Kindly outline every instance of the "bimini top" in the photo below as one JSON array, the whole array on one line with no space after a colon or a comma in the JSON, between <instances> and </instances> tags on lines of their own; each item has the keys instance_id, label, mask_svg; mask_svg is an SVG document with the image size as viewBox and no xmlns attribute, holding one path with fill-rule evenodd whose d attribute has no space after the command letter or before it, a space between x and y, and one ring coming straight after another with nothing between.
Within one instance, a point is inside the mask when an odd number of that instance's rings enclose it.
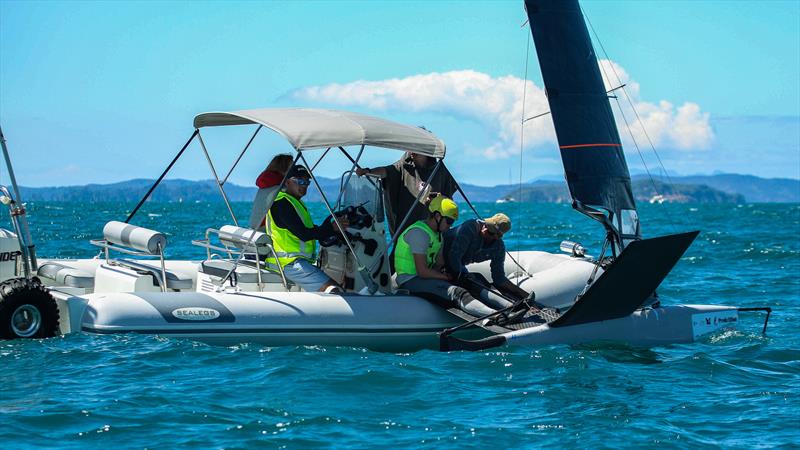
<instances>
[{"instance_id":1,"label":"bimini top","mask_svg":"<svg viewBox=\"0 0 800 450\"><path fill-rule=\"evenodd\" d=\"M445 157L445 145L443 141L427 130L353 112L319 109L289 108L287 109L261 109L226 112L210 112L197 115L194 120L195 128L232 125L259 124L269 128L284 136L297 151L303 150L354 145L364 145L408 151L438 158Z\"/></svg>"}]
</instances>

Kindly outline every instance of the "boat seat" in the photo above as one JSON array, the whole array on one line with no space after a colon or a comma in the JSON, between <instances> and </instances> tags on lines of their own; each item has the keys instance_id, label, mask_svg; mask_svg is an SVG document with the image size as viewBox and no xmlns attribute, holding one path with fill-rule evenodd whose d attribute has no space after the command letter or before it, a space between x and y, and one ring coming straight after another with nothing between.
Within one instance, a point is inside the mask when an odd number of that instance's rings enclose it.
<instances>
[{"instance_id":1,"label":"boat seat","mask_svg":"<svg viewBox=\"0 0 800 450\"><path fill-rule=\"evenodd\" d=\"M215 259L216 260L207 260L202 262L200 268L201 272L214 277L221 278L227 276L234 264L232 261ZM258 275L256 267L253 266L253 261L240 261L236 268L234 277L237 283L250 283L254 284L258 282ZM265 270L261 270L261 277L262 283L283 283L281 276L277 273Z\"/></svg>"},{"instance_id":2,"label":"boat seat","mask_svg":"<svg viewBox=\"0 0 800 450\"><path fill-rule=\"evenodd\" d=\"M62 264L53 262L47 262L39 267L37 271L37 275L48 280L52 280L54 284L78 288L90 289L94 288L95 278L94 274Z\"/></svg>"},{"instance_id":3,"label":"boat seat","mask_svg":"<svg viewBox=\"0 0 800 450\"><path fill-rule=\"evenodd\" d=\"M194 281L191 276L168 268L166 271L166 285L167 289L180 290L189 290L193 289ZM156 280L160 279L161 273L161 267L158 261L152 261L140 260L134 261L126 259L119 259L114 262L123 265L133 270L148 272L152 274Z\"/></svg>"}]
</instances>

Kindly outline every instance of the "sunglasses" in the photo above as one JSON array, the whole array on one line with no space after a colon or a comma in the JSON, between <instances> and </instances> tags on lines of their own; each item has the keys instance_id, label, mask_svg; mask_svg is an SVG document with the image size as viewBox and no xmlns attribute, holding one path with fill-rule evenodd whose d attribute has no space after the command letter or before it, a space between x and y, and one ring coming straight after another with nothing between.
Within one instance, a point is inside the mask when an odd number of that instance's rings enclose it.
<instances>
[{"instance_id":1,"label":"sunglasses","mask_svg":"<svg viewBox=\"0 0 800 450\"><path fill-rule=\"evenodd\" d=\"M301 178L291 178L292 181L300 186L309 186L311 182L310 181L309 179Z\"/></svg>"},{"instance_id":2,"label":"sunglasses","mask_svg":"<svg viewBox=\"0 0 800 450\"><path fill-rule=\"evenodd\" d=\"M454 224L455 220L455 219L448 217L446 217L444 218L447 224L451 226Z\"/></svg>"}]
</instances>

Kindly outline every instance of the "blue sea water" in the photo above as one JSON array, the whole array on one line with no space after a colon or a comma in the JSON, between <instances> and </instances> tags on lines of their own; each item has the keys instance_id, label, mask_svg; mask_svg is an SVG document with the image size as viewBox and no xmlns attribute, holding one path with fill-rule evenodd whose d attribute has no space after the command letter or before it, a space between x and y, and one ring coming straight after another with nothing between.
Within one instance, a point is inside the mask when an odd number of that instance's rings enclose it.
<instances>
[{"instance_id":1,"label":"blue sea water","mask_svg":"<svg viewBox=\"0 0 800 450\"><path fill-rule=\"evenodd\" d=\"M640 207L645 236L697 229L704 231L659 290L664 303L698 303L771 306L774 310L766 336L761 334L762 314L743 315L738 330L719 333L694 344L644 349L604 345L503 348L478 353L424 351L407 354L379 353L357 348L296 347L272 348L245 344L232 347L215 347L191 341L132 335L111 336L71 335L51 339L0 342L0 447L5 448L344 448L407 447L466 448L485 446L512 448L553 447L656 447L707 448L798 447L800 435L800 204L746 204L742 205L644 205ZM32 230L42 257L92 257L98 252L87 239L99 237L105 220L122 220L133 205L112 203L76 204L37 203L30 206ZM599 226L563 205L501 205L514 221L514 231L506 237L508 247L555 251L561 239L579 240L595 254L603 236ZM133 222L168 233L168 255L173 258L199 258L203 253L188 242L203 235L205 228L231 222L224 207L202 203L186 204L148 204ZM234 204L238 216L248 217L247 204ZM501 206L478 205L483 215ZM321 219L322 208L312 211Z\"/></svg>"}]
</instances>

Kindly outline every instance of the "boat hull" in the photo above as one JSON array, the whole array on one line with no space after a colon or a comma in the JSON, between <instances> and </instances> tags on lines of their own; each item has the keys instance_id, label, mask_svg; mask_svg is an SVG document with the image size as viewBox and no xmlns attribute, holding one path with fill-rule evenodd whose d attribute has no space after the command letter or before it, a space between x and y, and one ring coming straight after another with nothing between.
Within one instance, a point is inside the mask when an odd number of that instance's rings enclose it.
<instances>
[{"instance_id":1,"label":"boat hull","mask_svg":"<svg viewBox=\"0 0 800 450\"><path fill-rule=\"evenodd\" d=\"M439 347L438 332L460 324L461 320L423 299L406 295L377 296L345 295L300 292L284 293L140 293L94 294L85 296L86 302L80 321L80 331L101 334L135 333L187 338L213 344L230 345L248 342L271 346L302 345L345 346L362 347L384 351L412 351L426 348L435 349ZM484 329L472 329L468 335L472 339L489 335Z\"/></svg>"},{"instance_id":2,"label":"boat hull","mask_svg":"<svg viewBox=\"0 0 800 450\"><path fill-rule=\"evenodd\" d=\"M362 347L374 350L401 352L442 348L439 333L463 321L423 299L407 295L371 296L310 293L188 293L149 293L93 294L82 297L79 328L83 332L99 334L138 333L190 339L217 345L252 343L269 346L313 345ZM496 335L475 326L454 336L460 340L478 342L487 338L492 345L469 347L477 349L508 345L533 347L560 344L577 344L593 342L612 342L646 347L692 342L700 337L737 324L739 311L733 307L705 305L677 305L637 311L623 318L561 327L544 324ZM452 345L451 349L466 348Z\"/></svg>"},{"instance_id":3,"label":"boat hull","mask_svg":"<svg viewBox=\"0 0 800 450\"><path fill-rule=\"evenodd\" d=\"M693 342L702 336L735 326L738 322L738 309L734 307L709 305L676 305L649 309L636 310L633 314L617 319L559 327L554 327L547 324L531 328L510 332L503 335L508 345L533 346L560 344L578 344L592 342L611 342L646 347Z\"/></svg>"}]
</instances>

